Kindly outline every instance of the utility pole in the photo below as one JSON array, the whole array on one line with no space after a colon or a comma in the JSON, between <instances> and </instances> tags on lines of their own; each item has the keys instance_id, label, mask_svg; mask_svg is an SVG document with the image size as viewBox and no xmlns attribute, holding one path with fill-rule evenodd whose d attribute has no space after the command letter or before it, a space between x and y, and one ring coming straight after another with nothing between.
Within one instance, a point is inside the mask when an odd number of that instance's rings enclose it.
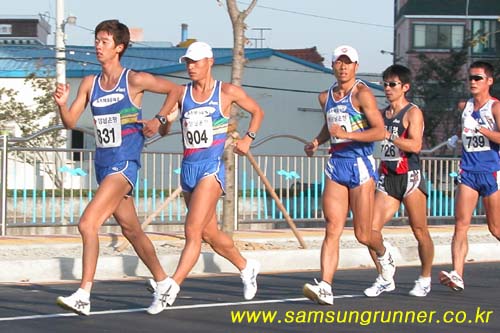
<instances>
[{"instance_id":1,"label":"utility pole","mask_svg":"<svg viewBox=\"0 0 500 333\"><path fill-rule=\"evenodd\" d=\"M250 39L255 41L255 47L257 48L258 41L260 41L260 48L263 48L263 43L265 39L264 36L264 31L269 31L273 29L271 28L253 28L250 30L255 30L260 31L260 38L252 38Z\"/></svg>"},{"instance_id":2,"label":"utility pole","mask_svg":"<svg viewBox=\"0 0 500 333\"><path fill-rule=\"evenodd\" d=\"M56 32L55 36L56 58L56 79L57 83L66 84L66 78L65 45L64 36L64 0L56 0Z\"/></svg>"}]
</instances>

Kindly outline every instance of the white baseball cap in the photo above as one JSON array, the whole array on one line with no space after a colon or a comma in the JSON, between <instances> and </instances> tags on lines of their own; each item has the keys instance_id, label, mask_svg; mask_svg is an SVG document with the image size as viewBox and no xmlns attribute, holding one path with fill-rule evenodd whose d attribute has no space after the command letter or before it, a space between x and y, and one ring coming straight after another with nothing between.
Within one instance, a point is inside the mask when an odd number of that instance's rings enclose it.
<instances>
[{"instance_id":1,"label":"white baseball cap","mask_svg":"<svg viewBox=\"0 0 500 333\"><path fill-rule=\"evenodd\" d=\"M200 60L204 58L213 58L213 54L212 49L207 43L203 42L193 42L187 49L185 54L179 58L179 62L181 62L186 58L196 61Z\"/></svg>"},{"instance_id":2,"label":"white baseball cap","mask_svg":"<svg viewBox=\"0 0 500 333\"><path fill-rule=\"evenodd\" d=\"M340 56L344 55L348 57L352 62L358 62L359 64L359 58L358 53L353 47L346 45L341 45L334 50L332 60L334 63Z\"/></svg>"}]
</instances>

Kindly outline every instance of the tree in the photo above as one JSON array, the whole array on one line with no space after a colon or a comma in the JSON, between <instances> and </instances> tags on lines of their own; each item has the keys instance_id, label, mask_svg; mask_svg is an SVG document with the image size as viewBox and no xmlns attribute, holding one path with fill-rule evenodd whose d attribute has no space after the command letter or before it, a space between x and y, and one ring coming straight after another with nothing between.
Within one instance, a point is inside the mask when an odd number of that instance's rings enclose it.
<instances>
[{"instance_id":1,"label":"tree","mask_svg":"<svg viewBox=\"0 0 500 333\"><path fill-rule=\"evenodd\" d=\"M464 67L467 61L467 53L465 49L457 51L451 50L449 54L445 57L437 58L431 58L424 54L419 54L419 59L421 64L415 77L411 92L412 98L424 111L425 126L424 137L427 146L431 147L445 140L451 136L457 134L457 130L460 126L461 116L461 111L458 107L459 101L467 98L468 94L465 83L464 71Z\"/></svg>"},{"instance_id":2,"label":"tree","mask_svg":"<svg viewBox=\"0 0 500 333\"><path fill-rule=\"evenodd\" d=\"M241 86L242 77L245 63L245 59L244 46L246 42L245 33L246 27L245 20L257 3L257 0L252 0L246 9L242 11L237 8L236 0L226 0L227 8L231 21L233 29L233 59L231 77L231 83L235 85ZM226 195L223 204L223 221L222 226L223 230L231 234L234 230L235 200L235 174L234 155L229 145L224 152L224 159L226 170ZM230 140L237 132L238 122L239 116L237 107L233 106L231 110L231 114L229 122L229 134Z\"/></svg>"},{"instance_id":3,"label":"tree","mask_svg":"<svg viewBox=\"0 0 500 333\"><path fill-rule=\"evenodd\" d=\"M12 122L19 128L22 138L35 133L49 126L55 125L59 123L59 117L55 111L56 106L52 96L53 88L56 81L52 78L37 78L34 73L25 78L25 84L31 85L33 91L40 92L34 98L34 107L27 106L24 102L19 100L18 92L12 89L0 87L0 122L4 123L8 122ZM61 188L63 184L57 171L57 165L61 164L61 160L56 160L54 165L49 161L60 158L58 154L52 155L48 152L33 150L26 153L26 161L34 167L36 167L38 163L44 173L49 176L57 188ZM18 147L37 148L42 147L59 147L64 144L65 140L63 136L57 130L37 137L25 142L20 142L15 145ZM36 161L44 161L44 163L39 163Z\"/></svg>"}]
</instances>

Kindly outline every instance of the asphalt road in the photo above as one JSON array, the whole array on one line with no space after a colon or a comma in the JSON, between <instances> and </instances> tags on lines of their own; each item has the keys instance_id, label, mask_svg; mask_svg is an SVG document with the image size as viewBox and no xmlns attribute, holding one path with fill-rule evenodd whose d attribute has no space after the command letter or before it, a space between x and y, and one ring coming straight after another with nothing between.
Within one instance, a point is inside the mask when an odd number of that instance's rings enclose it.
<instances>
[{"instance_id":1,"label":"asphalt road","mask_svg":"<svg viewBox=\"0 0 500 333\"><path fill-rule=\"evenodd\" d=\"M18 285L0 285L0 332L83 332L232 332L372 332L500 332L500 291L498 285L500 273L500 262L466 265L465 291L457 293L438 284L437 275L440 270L449 267L435 266L433 273L432 291L425 299L407 296L418 273L418 267L398 268L396 275L397 290L374 298L363 297L362 290L370 285L375 276L373 270L344 270L337 272L334 293L336 297L334 306L319 306L304 298L301 291L303 284L320 275L317 271L259 275L259 292L253 301L243 301L239 275L224 275L190 278L186 281L173 307L155 316L145 314L145 308L150 304L152 297L144 288L144 281L132 280L95 283L92 299L92 314L86 318L66 312L55 305L56 296L70 294L78 286L74 283L66 283Z\"/></svg>"}]
</instances>

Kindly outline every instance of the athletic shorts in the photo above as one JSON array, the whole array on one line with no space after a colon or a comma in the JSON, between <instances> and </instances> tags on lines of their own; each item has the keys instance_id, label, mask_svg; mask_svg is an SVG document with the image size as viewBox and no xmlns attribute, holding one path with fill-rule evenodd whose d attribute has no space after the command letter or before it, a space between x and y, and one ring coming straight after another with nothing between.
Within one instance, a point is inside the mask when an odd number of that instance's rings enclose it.
<instances>
[{"instance_id":1,"label":"athletic shorts","mask_svg":"<svg viewBox=\"0 0 500 333\"><path fill-rule=\"evenodd\" d=\"M138 174L139 166L136 161L121 161L112 166L102 167L104 166L99 166L95 165L96 178L98 185L102 182L106 176L118 173L122 174L132 187L130 192L128 193L129 197L131 195L136 183Z\"/></svg>"},{"instance_id":2,"label":"athletic shorts","mask_svg":"<svg viewBox=\"0 0 500 333\"><path fill-rule=\"evenodd\" d=\"M330 158L325 169L325 173L329 179L349 188L354 188L372 179L376 182L378 178L375 166L375 161L372 155L368 156L353 158L340 158L330 157Z\"/></svg>"},{"instance_id":3,"label":"athletic shorts","mask_svg":"<svg viewBox=\"0 0 500 333\"><path fill-rule=\"evenodd\" d=\"M422 192L427 196L427 191L424 179L420 170L411 170L404 174L381 174L379 180L377 184L377 190L386 194L400 201L404 198L412 193L418 189Z\"/></svg>"},{"instance_id":4,"label":"athletic shorts","mask_svg":"<svg viewBox=\"0 0 500 333\"><path fill-rule=\"evenodd\" d=\"M500 189L500 171L490 172L472 172L461 170L460 171L457 178L458 183L465 185L477 191L479 195L485 197L490 195L494 193Z\"/></svg>"},{"instance_id":5,"label":"athletic shorts","mask_svg":"<svg viewBox=\"0 0 500 333\"><path fill-rule=\"evenodd\" d=\"M225 192L225 169L224 164L222 160L204 160L206 161L188 162L183 161L181 167L181 187L184 192L193 192L198 183L204 178L210 176L214 175L216 179L219 183L224 194Z\"/></svg>"}]
</instances>

